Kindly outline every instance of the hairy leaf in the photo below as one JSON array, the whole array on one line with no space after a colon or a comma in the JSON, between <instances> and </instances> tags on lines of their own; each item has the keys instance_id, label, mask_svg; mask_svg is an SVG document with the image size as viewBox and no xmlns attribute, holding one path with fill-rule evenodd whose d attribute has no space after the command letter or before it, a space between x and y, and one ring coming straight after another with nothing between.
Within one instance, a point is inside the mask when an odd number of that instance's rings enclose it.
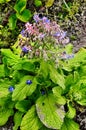
<instances>
[{"instance_id":1,"label":"hairy leaf","mask_svg":"<svg viewBox=\"0 0 86 130\"><path fill-rule=\"evenodd\" d=\"M19 101L24 99L28 96L29 96L35 91L37 84L36 80L32 78L34 77L31 76L27 76L23 77L19 84L15 85L15 89L12 95L12 100L14 101L15 100L19 100ZM27 80L31 80L32 82L33 83L29 85L27 84L26 83Z\"/></svg>"},{"instance_id":2,"label":"hairy leaf","mask_svg":"<svg viewBox=\"0 0 86 130\"><path fill-rule=\"evenodd\" d=\"M49 65L49 68L50 78L54 83L59 85L60 86L64 89L65 89L65 82L64 75L62 75L59 73L58 72L53 65Z\"/></svg>"},{"instance_id":3,"label":"hairy leaf","mask_svg":"<svg viewBox=\"0 0 86 130\"><path fill-rule=\"evenodd\" d=\"M59 130L80 130L79 127L79 125L71 119L65 118L64 122L61 129Z\"/></svg>"},{"instance_id":4,"label":"hairy leaf","mask_svg":"<svg viewBox=\"0 0 86 130\"><path fill-rule=\"evenodd\" d=\"M13 115L13 110L11 109L6 108L2 108L2 110L0 107L0 126L4 125L8 120L9 117Z\"/></svg>"},{"instance_id":5,"label":"hairy leaf","mask_svg":"<svg viewBox=\"0 0 86 130\"><path fill-rule=\"evenodd\" d=\"M42 124L39 119L36 113L36 109L35 106L32 106L30 110L28 110L28 111L25 115L22 120L21 126L21 130L37 130L41 128L42 126Z\"/></svg>"},{"instance_id":6,"label":"hairy leaf","mask_svg":"<svg viewBox=\"0 0 86 130\"><path fill-rule=\"evenodd\" d=\"M16 125L13 126L13 130L18 130L19 125L20 126L22 119L23 113L18 111L18 112L15 113L14 118L14 124Z\"/></svg>"},{"instance_id":7,"label":"hairy leaf","mask_svg":"<svg viewBox=\"0 0 86 130\"><path fill-rule=\"evenodd\" d=\"M47 127L53 129L60 129L64 119L65 113L63 109L62 111L63 108L62 107L57 105L56 102L56 101L53 95L51 94L49 95L47 97L47 95L39 97L39 98L36 103L36 107L37 113L42 123Z\"/></svg>"},{"instance_id":8,"label":"hairy leaf","mask_svg":"<svg viewBox=\"0 0 86 130\"><path fill-rule=\"evenodd\" d=\"M69 102L70 103L67 103L68 108L68 112L66 113L66 117L71 119L75 117L76 113L76 109L71 106L73 105Z\"/></svg>"},{"instance_id":9,"label":"hairy leaf","mask_svg":"<svg viewBox=\"0 0 86 130\"><path fill-rule=\"evenodd\" d=\"M56 99L56 102L61 105L64 105L66 102L66 100L64 96L62 96L63 91L61 87L54 87L52 90L54 95Z\"/></svg>"}]
</instances>

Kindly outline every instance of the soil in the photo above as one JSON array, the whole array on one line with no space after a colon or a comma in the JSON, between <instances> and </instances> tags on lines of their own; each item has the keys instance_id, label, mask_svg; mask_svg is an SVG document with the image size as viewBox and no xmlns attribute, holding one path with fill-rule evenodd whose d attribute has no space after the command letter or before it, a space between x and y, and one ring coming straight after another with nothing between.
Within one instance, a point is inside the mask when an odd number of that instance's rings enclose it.
<instances>
[{"instance_id":1,"label":"soil","mask_svg":"<svg viewBox=\"0 0 86 130\"><path fill-rule=\"evenodd\" d=\"M82 47L86 48L86 0L79 0L80 2L80 6L78 12L75 14L74 15L76 19L76 20L72 18L67 21L62 18L58 16L59 12L63 13L62 8L62 0L55 0L53 5L49 8L47 9L43 8L39 8L36 10L38 13L42 13L42 14L47 16L51 19L53 19L57 21L61 26L64 30L66 30L69 37L70 37L70 41L74 46L74 52L76 52ZM86 130L86 107L79 107L81 106L77 107L77 114L75 118L75 121L79 123L80 125L80 130ZM0 130L12 130L13 124L13 118L11 117L5 126L1 127L0 126Z\"/></svg>"}]
</instances>

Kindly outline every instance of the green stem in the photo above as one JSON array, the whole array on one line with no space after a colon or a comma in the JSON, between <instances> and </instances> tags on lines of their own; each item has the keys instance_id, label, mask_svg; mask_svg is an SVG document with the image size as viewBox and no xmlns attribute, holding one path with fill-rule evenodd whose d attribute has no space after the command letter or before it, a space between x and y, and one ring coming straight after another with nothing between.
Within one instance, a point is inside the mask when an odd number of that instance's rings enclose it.
<instances>
[{"instance_id":1,"label":"green stem","mask_svg":"<svg viewBox=\"0 0 86 130\"><path fill-rule=\"evenodd\" d=\"M63 0L64 3L68 10L68 11L72 11L71 10L65 0Z\"/></svg>"}]
</instances>

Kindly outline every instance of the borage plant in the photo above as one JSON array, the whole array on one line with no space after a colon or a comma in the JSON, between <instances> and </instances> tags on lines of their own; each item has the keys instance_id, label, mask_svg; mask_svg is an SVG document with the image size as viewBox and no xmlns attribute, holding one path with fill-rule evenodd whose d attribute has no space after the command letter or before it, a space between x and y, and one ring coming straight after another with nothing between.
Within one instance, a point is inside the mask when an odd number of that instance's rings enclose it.
<instances>
[{"instance_id":1,"label":"borage plant","mask_svg":"<svg viewBox=\"0 0 86 130\"><path fill-rule=\"evenodd\" d=\"M9 49L1 49L2 63L0 66L0 72L1 70L0 77L0 126L4 125L7 121L10 116L14 116L14 125L13 130L18 130L19 127L22 130L45 130L49 129L70 130L74 129L75 130L79 130L79 125L73 120L76 114L76 110L74 107L76 103L86 107L86 69L86 50L82 48L79 52L74 55L72 53L72 46L73 45L69 44L65 46L63 43L64 39L66 42L68 39L64 33L57 24L50 21L47 18L43 17L40 18L37 14L35 17L36 23L31 24L29 23L26 24L26 30L22 31L16 44L12 47L12 51ZM51 30L46 30L48 25L48 28ZM40 32L43 37L40 37ZM36 51L38 47L38 54ZM34 24L34 29L33 27ZM55 26L55 31L54 29ZM46 52L46 57L45 55Z\"/></svg>"}]
</instances>

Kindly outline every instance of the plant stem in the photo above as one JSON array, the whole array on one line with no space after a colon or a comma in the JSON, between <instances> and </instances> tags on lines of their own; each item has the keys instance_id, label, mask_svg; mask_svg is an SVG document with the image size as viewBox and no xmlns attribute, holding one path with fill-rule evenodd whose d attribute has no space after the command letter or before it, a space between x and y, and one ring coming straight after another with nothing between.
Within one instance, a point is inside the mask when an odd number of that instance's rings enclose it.
<instances>
[{"instance_id":1,"label":"plant stem","mask_svg":"<svg viewBox=\"0 0 86 130\"><path fill-rule=\"evenodd\" d=\"M68 11L72 11L71 10L65 0L63 0L64 3L68 10Z\"/></svg>"}]
</instances>

